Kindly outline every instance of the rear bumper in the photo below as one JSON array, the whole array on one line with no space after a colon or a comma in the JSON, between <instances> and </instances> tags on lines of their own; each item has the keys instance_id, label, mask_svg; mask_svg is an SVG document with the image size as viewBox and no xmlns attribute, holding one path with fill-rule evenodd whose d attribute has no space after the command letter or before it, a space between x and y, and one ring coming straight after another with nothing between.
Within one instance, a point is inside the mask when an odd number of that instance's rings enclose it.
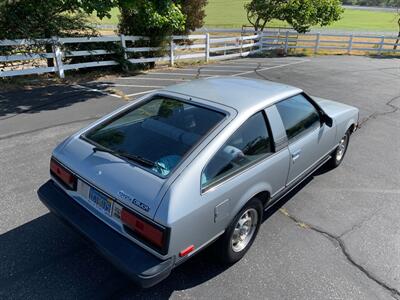
<instances>
[{"instance_id":1,"label":"rear bumper","mask_svg":"<svg viewBox=\"0 0 400 300\"><path fill-rule=\"evenodd\" d=\"M118 268L125 273L135 282L142 287L147 288L157 284L168 276L173 268L174 262L172 258L165 260L161 260L123 236L114 230L97 218L76 202L54 183L50 180L39 188L38 195L41 201L52 212L62 220L82 234L90 241L94 244L96 248Z\"/></svg>"}]
</instances>

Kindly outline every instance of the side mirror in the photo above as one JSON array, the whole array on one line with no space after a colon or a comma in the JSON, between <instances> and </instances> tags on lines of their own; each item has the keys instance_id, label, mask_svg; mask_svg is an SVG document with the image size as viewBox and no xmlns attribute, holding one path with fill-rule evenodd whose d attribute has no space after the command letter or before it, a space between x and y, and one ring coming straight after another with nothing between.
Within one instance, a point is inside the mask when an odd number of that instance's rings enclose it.
<instances>
[{"instance_id":1,"label":"side mirror","mask_svg":"<svg viewBox=\"0 0 400 300\"><path fill-rule=\"evenodd\" d=\"M332 118L327 115L328 114L323 113L322 116L322 122L328 126L328 127L332 127L333 123L333 122Z\"/></svg>"}]
</instances>

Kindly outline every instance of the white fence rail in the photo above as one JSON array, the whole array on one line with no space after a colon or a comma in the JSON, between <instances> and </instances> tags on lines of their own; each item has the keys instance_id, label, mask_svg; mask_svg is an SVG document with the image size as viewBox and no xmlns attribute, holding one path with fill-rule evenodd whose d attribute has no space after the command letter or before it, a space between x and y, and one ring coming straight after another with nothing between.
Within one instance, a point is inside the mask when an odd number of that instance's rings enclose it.
<instances>
[{"instance_id":1,"label":"white fence rail","mask_svg":"<svg viewBox=\"0 0 400 300\"><path fill-rule=\"evenodd\" d=\"M6 47L12 51L10 55L0 56L0 77L7 77L23 75L49 73L57 73L59 77L64 78L65 71L96 67L113 66L118 64L111 56L115 53L105 47L105 43L111 43L118 44L123 50L123 58L134 64L154 62L167 62L172 66L177 61L187 59L216 60L247 56L257 52L278 49L286 53L291 49L310 49L315 53L322 51L343 51L349 54L359 51L381 54L389 52L400 53L400 49L393 49L398 41L398 37L392 36L354 35L313 33L301 34L291 31L267 31L257 34L247 31L230 30L231 36L216 36L211 37L209 33L184 36L171 36L168 46L162 48L142 46L150 39L146 37L117 35L113 36L69 38L60 38L54 37L50 39L33 40L0 40L0 47ZM74 63L73 59L79 57L92 61ZM84 50L87 43L95 44L96 49ZM48 67L46 63L47 59L54 60L54 67ZM45 45L51 45L52 52L47 54ZM30 53L27 49L32 46L36 49L43 49ZM74 46L74 50L67 50L72 45ZM164 50L162 55L158 54L160 50ZM41 60L41 64L34 63ZM234 36L238 32L242 34Z\"/></svg>"},{"instance_id":2,"label":"white fence rail","mask_svg":"<svg viewBox=\"0 0 400 300\"><path fill-rule=\"evenodd\" d=\"M291 49L310 49L316 54L322 50L337 51L341 51L348 54L355 53L363 53L367 52L371 54L375 54L380 55L384 53L391 53L395 54L400 53L400 45L398 36L372 35L348 34L330 34L315 33L299 34L293 31L280 32L273 31L269 32L264 32L261 40L262 48L273 49L281 48L287 53Z\"/></svg>"},{"instance_id":3,"label":"white fence rail","mask_svg":"<svg viewBox=\"0 0 400 300\"><path fill-rule=\"evenodd\" d=\"M42 39L33 41L29 40L0 40L0 47L15 47L17 48L12 55L0 56L0 64L5 65L0 71L0 77L8 77L22 75L38 74L56 72L63 79L65 71L86 68L100 67L117 65L118 63L110 58L110 60L105 59L115 53L109 50L105 50L102 44L107 43L118 43L123 49L125 59L134 64L154 62L169 62L170 65L174 65L175 61L187 59L203 59L207 61L215 59L220 59L243 56L259 51L260 50L255 48L259 46L258 40L261 38L261 34L257 35L222 38L210 38L209 34L203 34L183 36L175 36L171 37L169 45L165 47L144 47L142 42L150 40L146 37L136 36L111 36L95 37L61 38ZM20 48L26 46L42 46L43 51L48 43L53 48L51 53L42 52L28 53L17 53ZM71 44L79 45L87 43L98 43L98 48L91 50L65 50ZM77 63L67 63L68 59L79 57L101 57L104 59L98 61L83 62ZM46 59L54 59L54 67L47 67L45 63ZM28 63L36 60L42 60L42 66L34 66ZM157 56L157 51L164 50L168 55ZM16 62L25 64L13 65ZM134 58L131 54L136 54Z\"/></svg>"}]
</instances>

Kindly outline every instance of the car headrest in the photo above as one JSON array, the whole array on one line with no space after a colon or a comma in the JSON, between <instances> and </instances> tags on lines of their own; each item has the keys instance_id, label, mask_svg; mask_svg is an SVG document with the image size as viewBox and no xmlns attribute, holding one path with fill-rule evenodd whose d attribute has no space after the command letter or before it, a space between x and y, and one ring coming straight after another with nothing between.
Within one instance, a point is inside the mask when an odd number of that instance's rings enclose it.
<instances>
[{"instance_id":1,"label":"car headrest","mask_svg":"<svg viewBox=\"0 0 400 300\"><path fill-rule=\"evenodd\" d=\"M145 129L150 130L163 136L184 144L188 146L192 146L199 140L200 136L194 133L184 131L184 130L154 119L147 119L142 122L141 126Z\"/></svg>"}]
</instances>

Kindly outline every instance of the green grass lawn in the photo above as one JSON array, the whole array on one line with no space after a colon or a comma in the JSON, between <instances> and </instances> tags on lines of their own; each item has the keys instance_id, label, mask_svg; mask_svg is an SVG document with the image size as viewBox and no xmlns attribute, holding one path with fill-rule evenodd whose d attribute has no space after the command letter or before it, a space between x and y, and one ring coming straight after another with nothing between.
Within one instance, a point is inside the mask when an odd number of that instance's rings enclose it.
<instances>
[{"instance_id":1,"label":"green grass lawn","mask_svg":"<svg viewBox=\"0 0 400 300\"><path fill-rule=\"evenodd\" d=\"M358 30L397 31L397 23L396 14L389 12L383 12L346 9L341 20L332 24L327 28L337 29ZM248 24L245 11L243 7L247 0L209 0L209 4L206 8L206 17L205 22L207 27L232 27L237 28L242 26ZM285 26L286 24L280 21L273 21L269 26Z\"/></svg>"},{"instance_id":2,"label":"green grass lawn","mask_svg":"<svg viewBox=\"0 0 400 300\"><path fill-rule=\"evenodd\" d=\"M332 29L353 30L382 31L392 31L396 33L398 29L397 24L396 14L389 12L383 12L346 9L341 20L338 21L327 27ZM243 25L249 24L248 23L243 5L249 0L209 0L209 3L206 8L206 13L205 26L211 28L215 27L234 28L239 28ZM96 18L93 19L100 24L118 24L118 9L113 9L111 19L96 20ZM278 21L272 21L269 26L287 26L284 22Z\"/></svg>"},{"instance_id":3,"label":"green grass lawn","mask_svg":"<svg viewBox=\"0 0 400 300\"><path fill-rule=\"evenodd\" d=\"M117 8L113 8L111 12L111 18L104 18L101 20L96 17L94 13L93 16L91 19L91 21L97 24L104 25L117 25L118 23L119 9Z\"/></svg>"}]
</instances>

